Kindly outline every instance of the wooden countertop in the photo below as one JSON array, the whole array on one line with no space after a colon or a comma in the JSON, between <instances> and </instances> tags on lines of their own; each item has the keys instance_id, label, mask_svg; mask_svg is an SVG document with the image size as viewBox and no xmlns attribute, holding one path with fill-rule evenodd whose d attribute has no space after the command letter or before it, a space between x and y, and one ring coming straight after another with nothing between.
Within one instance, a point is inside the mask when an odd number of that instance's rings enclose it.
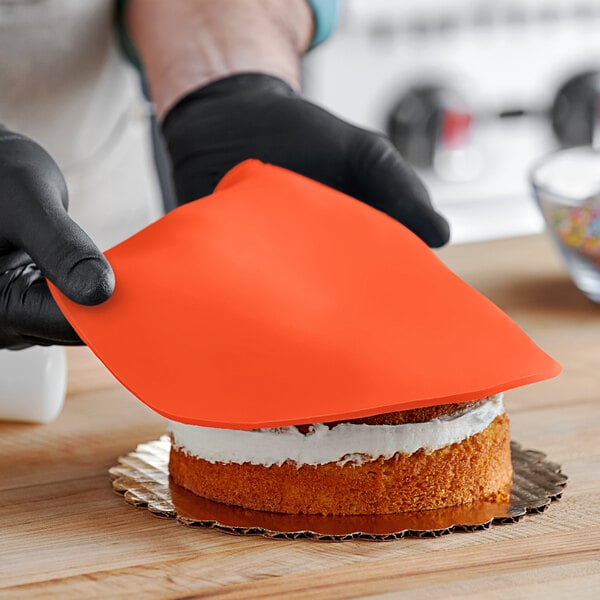
<instances>
[{"instance_id":1,"label":"wooden countertop","mask_svg":"<svg viewBox=\"0 0 600 600\"><path fill-rule=\"evenodd\" d=\"M455 271L504 309L547 351L562 363L565 372L557 379L512 391L506 400L513 424L513 438L524 446L546 452L571 477L563 498L541 515L525 517L522 522L473 533L456 533L440 538L374 542L326 543L308 540L282 541L226 535L217 531L187 528L130 506L112 492L107 472L118 456L134 449L137 443L155 438L165 431L163 421L134 399L114 381L86 348L69 351L70 369L69 392L63 413L52 425L0 424L0 598L118 598L172 598L193 596L227 598L394 598L403 590L412 598L450 597L473 598L592 598L600 588L600 307L589 302L571 285L547 239L537 236L446 248L440 255Z\"/></svg>"}]
</instances>

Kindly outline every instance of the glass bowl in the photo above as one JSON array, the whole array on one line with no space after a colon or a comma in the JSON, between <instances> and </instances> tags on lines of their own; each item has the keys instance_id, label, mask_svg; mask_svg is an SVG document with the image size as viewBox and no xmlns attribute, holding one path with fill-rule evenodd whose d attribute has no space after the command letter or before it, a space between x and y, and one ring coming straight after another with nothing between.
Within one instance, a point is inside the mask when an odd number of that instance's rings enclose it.
<instances>
[{"instance_id":1,"label":"glass bowl","mask_svg":"<svg viewBox=\"0 0 600 600\"><path fill-rule=\"evenodd\" d=\"M531 171L530 180L536 200L546 221L547 228L560 251L573 282L586 296L596 303L600 303L600 151L589 146L572 148L555 152L541 159Z\"/></svg>"}]
</instances>

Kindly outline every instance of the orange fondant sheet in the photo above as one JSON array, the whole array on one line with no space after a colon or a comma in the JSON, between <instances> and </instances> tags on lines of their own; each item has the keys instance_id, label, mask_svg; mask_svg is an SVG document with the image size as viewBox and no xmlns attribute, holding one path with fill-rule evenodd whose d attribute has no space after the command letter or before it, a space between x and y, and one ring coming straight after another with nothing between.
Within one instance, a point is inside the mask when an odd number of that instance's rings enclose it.
<instances>
[{"instance_id":1,"label":"orange fondant sheet","mask_svg":"<svg viewBox=\"0 0 600 600\"><path fill-rule=\"evenodd\" d=\"M51 286L54 297L75 330L120 382L151 408L170 419L190 424L243 429L323 422L433 405L472 400L556 375L561 369L508 316L450 271L423 242L403 226L382 213L346 195L287 170L251 160L240 164L227 174L212 195L181 207L105 253L117 276L114 295L102 305L91 307L76 305Z\"/></svg>"}]
</instances>

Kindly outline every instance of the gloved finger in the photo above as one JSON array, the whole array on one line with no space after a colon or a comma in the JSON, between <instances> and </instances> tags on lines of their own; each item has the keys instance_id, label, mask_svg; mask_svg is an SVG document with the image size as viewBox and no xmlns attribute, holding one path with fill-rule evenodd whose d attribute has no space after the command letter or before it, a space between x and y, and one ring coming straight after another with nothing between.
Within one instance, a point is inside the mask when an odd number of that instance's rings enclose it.
<instances>
[{"instance_id":1,"label":"gloved finger","mask_svg":"<svg viewBox=\"0 0 600 600\"><path fill-rule=\"evenodd\" d=\"M51 295L46 282L37 268L30 264L4 273L0 277L0 290L4 299L4 304L2 318L5 322L2 328L2 346L15 349L24 347L29 344L49 345L53 344L68 345L81 345L82 341L62 314Z\"/></svg>"},{"instance_id":2,"label":"gloved finger","mask_svg":"<svg viewBox=\"0 0 600 600\"><path fill-rule=\"evenodd\" d=\"M67 296L74 301L86 305L96 305L109 298L114 288L114 275L108 262L101 252L85 232L72 220L60 205L30 204L28 227L21 227L18 234L20 247L28 253L44 275L51 281Z\"/></svg>"},{"instance_id":3,"label":"gloved finger","mask_svg":"<svg viewBox=\"0 0 600 600\"><path fill-rule=\"evenodd\" d=\"M54 300L45 281L41 280L28 289L25 302L37 308L37 312L31 313L22 327L22 335L24 339L36 344L83 345L82 341L63 315Z\"/></svg>"},{"instance_id":4,"label":"gloved finger","mask_svg":"<svg viewBox=\"0 0 600 600\"><path fill-rule=\"evenodd\" d=\"M348 154L350 174L349 179L355 189L351 191L352 196L384 212L409 228L431 247L440 247L448 242L450 233L447 221L433 208L426 188L413 170L401 157L391 142L385 137L362 130L357 130L356 143L352 144Z\"/></svg>"}]
</instances>

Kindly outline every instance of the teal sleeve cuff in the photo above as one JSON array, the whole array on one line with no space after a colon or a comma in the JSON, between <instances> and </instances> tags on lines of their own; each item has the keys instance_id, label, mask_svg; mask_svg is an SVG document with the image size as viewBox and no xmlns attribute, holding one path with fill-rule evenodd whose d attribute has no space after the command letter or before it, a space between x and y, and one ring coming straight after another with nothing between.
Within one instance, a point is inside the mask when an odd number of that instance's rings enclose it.
<instances>
[{"instance_id":1,"label":"teal sleeve cuff","mask_svg":"<svg viewBox=\"0 0 600 600\"><path fill-rule=\"evenodd\" d=\"M313 48L328 38L335 29L338 18L340 4L340 0L308 0L314 15L315 26L315 30L312 42L310 48Z\"/></svg>"}]
</instances>

